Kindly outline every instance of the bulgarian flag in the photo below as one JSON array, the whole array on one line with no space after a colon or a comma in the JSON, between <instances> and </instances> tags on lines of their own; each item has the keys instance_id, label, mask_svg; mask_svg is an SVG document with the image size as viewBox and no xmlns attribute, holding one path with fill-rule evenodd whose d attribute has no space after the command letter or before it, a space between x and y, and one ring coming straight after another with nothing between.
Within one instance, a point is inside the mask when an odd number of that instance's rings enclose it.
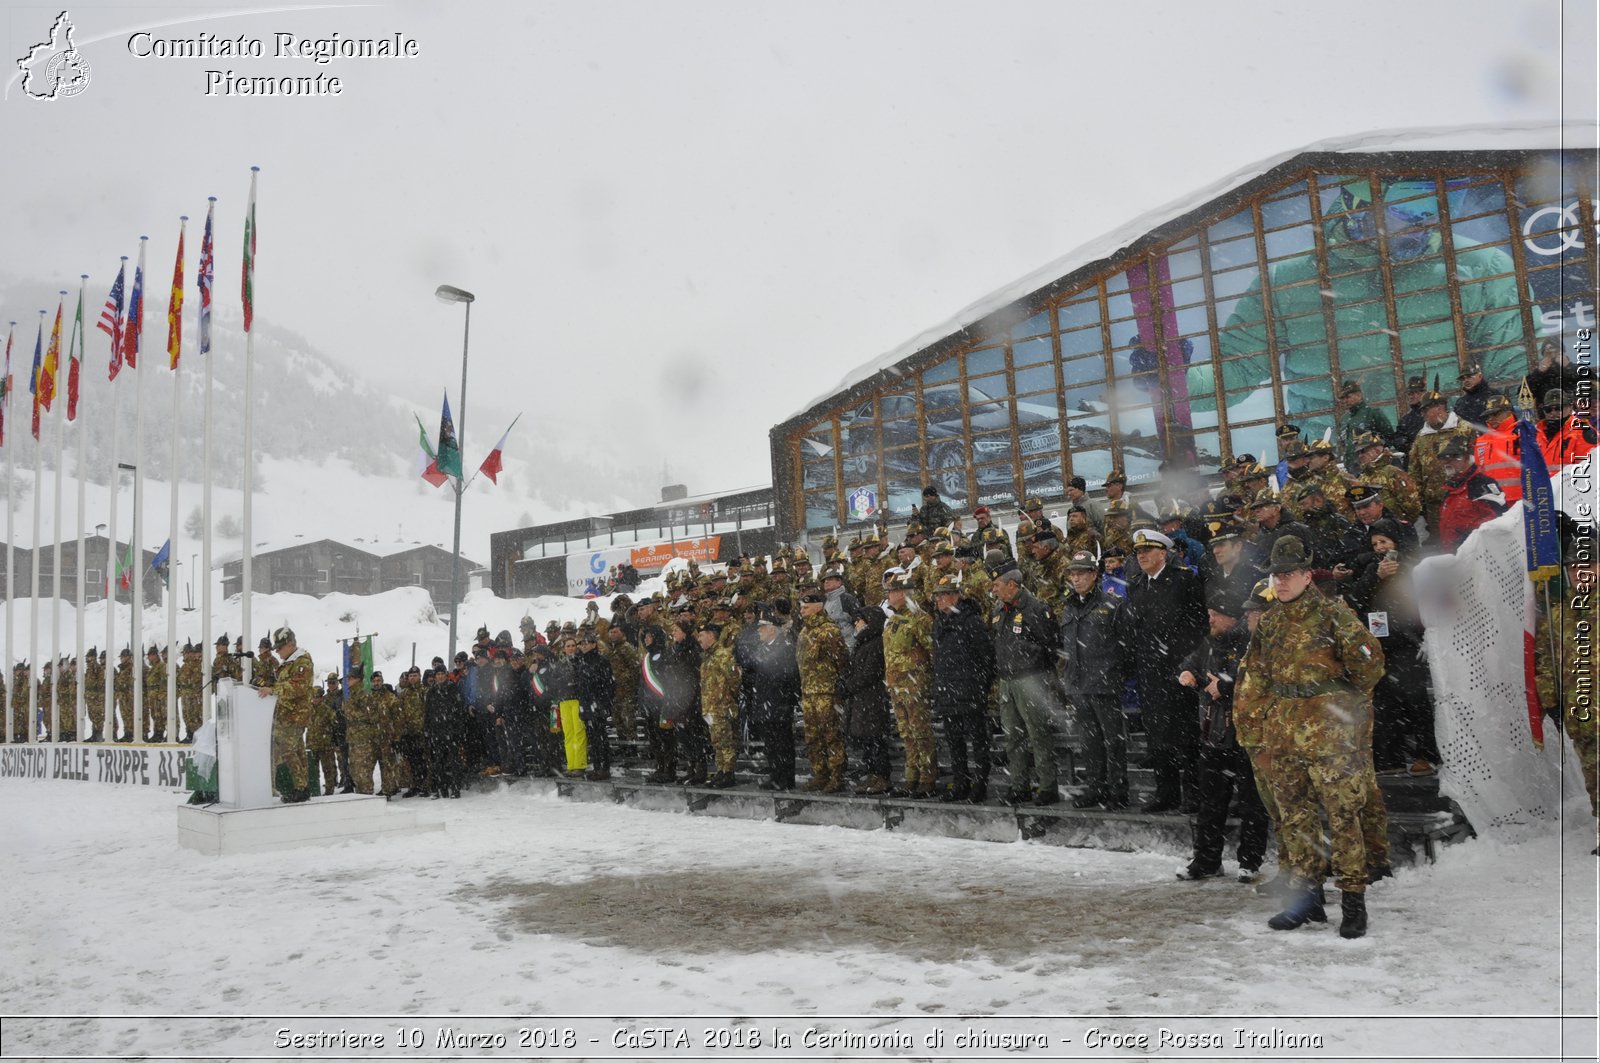
<instances>
[{"instance_id":1,"label":"bulgarian flag","mask_svg":"<svg viewBox=\"0 0 1600 1063\"><path fill-rule=\"evenodd\" d=\"M498 473L503 470L503 452L509 433L520 418L520 414L514 420L482 463L479 472L488 477L496 485Z\"/></svg>"},{"instance_id":2,"label":"bulgarian flag","mask_svg":"<svg viewBox=\"0 0 1600 1063\"><path fill-rule=\"evenodd\" d=\"M436 488L444 483L448 477L439 470L436 456L428 438L425 427L417 416L420 449L416 464L416 471L424 479Z\"/></svg>"}]
</instances>

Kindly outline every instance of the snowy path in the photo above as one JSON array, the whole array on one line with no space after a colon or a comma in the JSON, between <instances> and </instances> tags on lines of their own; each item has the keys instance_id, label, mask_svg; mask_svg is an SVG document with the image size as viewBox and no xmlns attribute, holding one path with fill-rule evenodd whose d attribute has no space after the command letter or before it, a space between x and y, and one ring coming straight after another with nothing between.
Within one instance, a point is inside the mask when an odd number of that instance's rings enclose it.
<instances>
[{"instance_id":1,"label":"snowy path","mask_svg":"<svg viewBox=\"0 0 1600 1063\"><path fill-rule=\"evenodd\" d=\"M1509 850L1478 842L1447 849L1438 866L1401 872L1369 893L1373 935L1347 943L1325 926L1280 935L1264 927L1272 907L1229 879L1190 886L1172 878L1181 860L1171 853L1122 854L661 814L507 791L423 804L423 815L445 821L448 830L400 840L212 859L177 848L172 793L6 780L0 784L4 909L0 914L0 1010L7 1014L166 1014L196 1010L214 1014L918 1014L1551 1015L1561 988L1560 852L1554 841ZM1595 859L1577 850L1566 854L1567 1010L1594 1012ZM29 1049L57 1052L206 1050L179 1020L153 1020L115 1037L107 1026L56 1024ZM1437 1022L1372 1023L1343 1043L1353 1051L1439 1050ZM1533 1046L1505 1019L1500 1048L1524 1053ZM219 1051L261 1051L208 1025Z\"/></svg>"}]
</instances>

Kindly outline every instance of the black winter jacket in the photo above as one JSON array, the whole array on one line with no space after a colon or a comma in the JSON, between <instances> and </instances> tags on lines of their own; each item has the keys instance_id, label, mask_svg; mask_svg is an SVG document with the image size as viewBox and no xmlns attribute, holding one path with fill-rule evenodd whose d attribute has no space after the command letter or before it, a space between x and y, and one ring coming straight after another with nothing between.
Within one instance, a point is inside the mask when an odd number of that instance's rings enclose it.
<instances>
[{"instance_id":1,"label":"black winter jacket","mask_svg":"<svg viewBox=\"0 0 1600 1063\"><path fill-rule=\"evenodd\" d=\"M1097 699L1120 696L1126 677L1125 652L1122 641L1121 613L1125 603L1097 588L1085 597L1069 591L1062 600L1058 610L1061 638L1061 675L1068 696L1077 699Z\"/></svg>"},{"instance_id":2,"label":"black winter jacket","mask_svg":"<svg viewBox=\"0 0 1600 1063\"><path fill-rule=\"evenodd\" d=\"M972 601L963 596L952 611L935 611L932 626L933 708L942 715L981 713L986 710L995 669L994 649L988 628L979 609Z\"/></svg>"}]
</instances>

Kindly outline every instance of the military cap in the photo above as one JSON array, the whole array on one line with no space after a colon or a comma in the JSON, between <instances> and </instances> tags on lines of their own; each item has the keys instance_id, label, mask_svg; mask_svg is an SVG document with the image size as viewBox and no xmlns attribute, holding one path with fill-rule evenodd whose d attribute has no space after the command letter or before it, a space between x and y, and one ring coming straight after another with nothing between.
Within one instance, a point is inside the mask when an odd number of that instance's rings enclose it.
<instances>
[{"instance_id":1,"label":"military cap","mask_svg":"<svg viewBox=\"0 0 1600 1063\"><path fill-rule=\"evenodd\" d=\"M1406 391L1421 391L1426 390L1426 384L1424 376L1412 376L1407 379L1406 386Z\"/></svg>"},{"instance_id":2,"label":"military cap","mask_svg":"<svg viewBox=\"0 0 1600 1063\"><path fill-rule=\"evenodd\" d=\"M264 636L258 641L258 649L269 649L273 648L271 638Z\"/></svg>"},{"instance_id":3,"label":"military cap","mask_svg":"<svg viewBox=\"0 0 1600 1063\"><path fill-rule=\"evenodd\" d=\"M273 634L273 644L275 648L296 641L296 636L293 629L286 625L282 625Z\"/></svg>"},{"instance_id":4,"label":"military cap","mask_svg":"<svg viewBox=\"0 0 1600 1063\"><path fill-rule=\"evenodd\" d=\"M1562 542L1561 550L1565 565L1587 564L1596 560L1596 530L1593 524L1574 522Z\"/></svg>"},{"instance_id":5,"label":"military cap","mask_svg":"<svg viewBox=\"0 0 1600 1063\"><path fill-rule=\"evenodd\" d=\"M986 506L980 505L973 510L973 514L975 517L981 515L990 515L990 509Z\"/></svg>"},{"instance_id":6,"label":"military cap","mask_svg":"<svg viewBox=\"0 0 1600 1063\"><path fill-rule=\"evenodd\" d=\"M1257 463L1247 470L1243 476L1240 482L1248 483L1253 480L1259 479L1264 480L1269 478L1270 474L1269 470L1263 465Z\"/></svg>"},{"instance_id":7,"label":"military cap","mask_svg":"<svg viewBox=\"0 0 1600 1063\"><path fill-rule=\"evenodd\" d=\"M955 549L952 543L947 539L943 539L938 541L932 552L932 556L936 557L944 555L954 555Z\"/></svg>"},{"instance_id":8,"label":"military cap","mask_svg":"<svg viewBox=\"0 0 1600 1063\"><path fill-rule=\"evenodd\" d=\"M1485 404L1485 417L1491 417L1503 413L1511 413L1513 408L1509 399L1502 395L1497 394L1490 397Z\"/></svg>"},{"instance_id":9,"label":"military cap","mask_svg":"<svg viewBox=\"0 0 1600 1063\"><path fill-rule=\"evenodd\" d=\"M1173 541L1166 535L1154 529L1140 529L1133 534L1133 547L1135 551L1148 548L1172 549Z\"/></svg>"},{"instance_id":10,"label":"military cap","mask_svg":"<svg viewBox=\"0 0 1600 1063\"><path fill-rule=\"evenodd\" d=\"M489 639L490 635L489 631L486 625L482 625L477 631L475 635L475 640L480 641Z\"/></svg>"},{"instance_id":11,"label":"military cap","mask_svg":"<svg viewBox=\"0 0 1600 1063\"><path fill-rule=\"evenodd\" d=\"M1099 560L1092 554L1086 551L1079 551L1072 554L1066 566L1068 571L1099 571Z\"/></svg>"},{"instance_id":12,"label":"military cap","mask_svg":"<svg viewBox=\"0 0 1600 1063\"><path fill-rule=\"evenodd\" d=\"M1211 534L1210 542L1214 544L1233 540L1239 538L1243 532L1242 526L1236 521L1229 519L1208 523L1208 529Z\"/></svg>"},{"instance_id":13,"label":"military cap","mask_svg":"<svg viewBox=\"0 0 1600 1063\"><path fill-rule=\"evenodd\" d=\"M549 631L553 629L559 632L561 623L553 618L547 622L545 630ZM648 602L649 598L644 601Z\"/></svg>"},{"instance_id":14,"label":"military cap","mask_svg":"<svg viewBox=\"0 0 1600 1063\"><path fill-rule=\"evenodd\" d=\"M1444 446L1439 455L1441 459L1448 460L1473 457L1474 451L1472 446L1459 437L1453 439Z\"/></svg>"},{"instance_id":15,"label":"military cap","mask_svg":"<svg viewBox=\"0 0 1600 1063\"><path fill-rule=\"evenodd\" d=\"M742 567L747 559L742 554L729 559L726 563L726 567L730 570Z\"/></svg>"},{"instance_id":16,"label":"military cap","mask_svg":"<svg viewBox=\"0 0 1600 1063\"><path fill-rule=\"evenodd\" d=\"M1131 530L1136 533L1142 530L1158 530L1155 520L1146 512L1142 510L1137 510L1136 515L1130 526Z\"/></svg>"},{"instance_id":17,"label":"military cap","mask_svg":"<svg viewBox=\"0 0 1600 1063\"><path fill-rule=\"evenodd\" d=\"M1200 512L1202 516L1209 519L1221 517L1232 514L1238 507L1238 501L1235 495L1220 495L1207 501Z\"/></svg>"},{"instance_id":18,"label":"military cap","mask_svg":"<svg viewBox=\"0 0 1600 1063\"><path fill-rule=\"evenodd\" d=\"M866 545L862 536L858 534L851 539L847 547L851 551L862 549Z\"/></svg>"},{"instance_id":19,"label":"military cap","mask_svg":"<svg viewBox=\"0 0 1600 1063\"><path fill-rule=\"evenodd\" d=\"M1113 469L1105 478L1104 483L1108 484L1115 483L1126 485L1127 479L1125 474L1119 469Z\"/></svg>"},{"instance_id":20,"label":"military cap","mask_svg":"<svg viewBox=\"0 0 1600 1063\"><path fill-rule=\"evenodd\" d=\"M1262 489L1254 498L1251 502L1250 508L1253 509L1271 505L1280 505L1281 501L1279 497L1275 495L1268 489Z\"/></svg>"},{"instance_id":21,"label":"military cap","mask_svg":"<svg viewBox=\"0 0 1600 1063\"><path fill-rule=\"evenodd\" d=\"M1242 615L1241 603L1235 594L1229 592L1226 587L1216 586L1209 589L1206 595L1206 609L1237 619Z\"/></svg>"},{"instance_id":22,"label":"military cap","mask_svg":"<svg viewBox=\"0 0 1600 1063\"><path fill-rule=\"evenodd\" d=\"M228 635L225 633L216 640L215 645L226 647L230 641Z\"/></svg>"},{"instance_id":23,"label":"military cap","mask_svg":"<svg viewBox=\"0 0 1600 1063\"><path fill-rule=\"evenodd\" d=\"M1120 558L1125 558L1127 553L1125 549L1118 545L1112 545L1104 549L1102 553L1102 559L1115 557Z\"/></svg>"},{"instance_id":24,"label":"military cap","mask_svg":"<svg viewBox=\"0 0 1600 1063\"><path fill-rule=\"evenodd\" d=\"M835 566L829 566L822 571L819 578L824 581L830 579L839 579L841 582L845 580L845 574L842 569Z\"/></svg>"},{"instance_id":25,"label":"military cap","mask_svg":"<svg viewBox=\"0 0 1600 1063\"><path fill-rule=\"evenodd\" d=\"M1278 439L1295 438L1299 436L1301 431L1299 426L1289 423L1285 423L1278 426L1275 434Z\"/></svg>"},{"instance_id":26,"label":"military cap","mask_svg":"<svg viewBox=\"0 0 1600 1063\"><path fill-rule=\"evenodd\" d=\"M1024 502L1022 507L1025 512L1030 512L1037 509L1043 509L1043 503L1037 496L1029 496Z\"/></svg>"},{"instance_id":27,"label":"military cap","mask_svg":"<svg viewBox=\"0 0 1600 1063\"><path fill-rule=\"evenodd\" d=\"M1430 390L1425 393L1422 398L1420 404L1421 408L1424 409L1436 405L1446 405L1447 401L1444 395L1440 392L1436 390Z\"/></svg>"},{"instance_id":28,"label":"military cap","mask_svg":"<svg viewBox=\"0 0 1600 1063\"><path fill-rule=\"evenodd\" d=\"M613 610L624 609L633 604L631 598L626 594L620 594L614 599L611 606Z\"/></svg>"},{"instance_id":29,"label":"military cap","mask_svg":"<svg viewBox=\"0 0 1600 1063\"><path fill-rule=\"evenodd\" d=\"M1300 481L1292 481L1285 489L1285 494L1296 500L1303 500L1313 495L1326 496L1326 490L1321 480L1312 478Z\"/></svg>"},{"instance_id":30,"label":"military cap","mask_svg":"<svg viewBox=\"0 0 1600 1063\"><path fill-rule=\"evenodd\" d=\"M1331 455L1334 450L1333 446L1330 440L1324 439L1318 439L1309 444L1307 448L1312 455Z\"/></svg>"},{"instance_id":31,"label":"military cap","mask_svg":"<svg viewBox=\"0 0 1600 1063\"><path fill-rule=\"evenodd\" d=\"M822 545L825 549L837 546L839 542L838 537L833 534L829 534L822 539Z\"/></svg>"},{"instance_id":32,"label":"military cap","mask_svg":"<svg viewBox=\"0 0 1600 1063\"><path fill-rule=\"evenodd\" d=\"M577 625L575 621L567 620L561 624L560 630L564 633L576 631Z\"/></svg>"},{"instance_id":33,"label":"military cap","mask_svg":"<svg viewBox=\"0 0 1600 1063\"><path fill-rule=\"evenodd\" d=\"M1352 508L1359 508L1367 504L1381 501L1381 494L1378 489L1369 484L1362 483L1353 485L1346 490L1346 497Z\"/></svg>"},{"instance_id":34,"label":"military cap","mask_svg":"<svg viewBox=\"0 0 1600 1063\"><path fill-rule=\"evenodd\" d=\"M1248 470L1252 466L1256 464L1258 460L1255 455L1246 453L1236 458L1232 465L1233 468L1240 468Z\"/></svg>"},{"instance_id":35,"label":"military cap","mask_svg":"<svg viewBox=\"0 0 1600 1063\"><path fill-rule=\"evenodd\" d=\"M1566 404L1570 401L1561 387L1555 387L1547 390L1543 396L1543 405L1550 410Z\"/></svg>"},{"instance_id":36,"label":"military cap","mask_svg":"<svg viewBox=\"0 0 1600 1063\"><path fill-rule=\"evenodd\" d=\"M722 630L722 625L715 622L708 621L700 626L699 631L709 633L716 637L720 637Z\"/></svg>"},{"instance_id":37,"label":"military cap","mask_svg":"<svg viewBox=\"0 0 1600 1063\"><path fill-rule=\"evenodd\" d=\"M1158 516L1161 522L1181 521L1192 511L1188 504L1179 499L1171 499L1158 506Z\"/></svg>"},{"instance_id":38,"label":"military cap","mask_svg":"<svg viewBox=\"0 0 1600 1063\"><path fill-rule=\"evenodd\" d=\"M551 655L551 648L548 644L540 643L533 646L530 651L531 655L537 657L547 657Z\"/></svg>"},{"instance_id":39,"label":"military cap","mask_svg":"<svg viewBox=\"0 0 1600 1063\"><path fill-rule=\"evenodd\" d=\"M338 682L340 678L339 674L336 672L329 672L324 682Z\"/></svg>"},{"instance_id":40,"label":"military cap","mask_svg":"<svg viewBox=\"0 0 1600 1063\"><path fill-rule=\"evenodd\" d=\"M1466 364L1462 367L1458 376L1458 382L1463 381L1469 377L1476 375L1482 375L1483 370L1480 364L1475 362L1471 362Z\"/></svg>"},{"instance_id":41,"label":"military cap","mask_svg":"<svg viewBox=\"0 0 1600 1063\"><path fill-rule=\"evenodd\" d=\"M1270 557L1269 572L1274 575L1312 569L1312 559L1307 555L1305 542L1298 535L1285 535L1280 537L1274 545Z\"/></svg>"},{"instance_id":42,"label":"military cap","mask_svg":"<svg viewBox=\"0 0 1600 1063\"><path fill-rule=\"evenodd\" d=\"M885 585L885 589L891 591L904 591L908 592L914 590L914 584L911 578L907 574L901 573L886 581Z\"/></svg>"},{"instance_id":43,"label":"military cap","mask_svg":"<svg viewBox=\"0 0 1600 1063\"><path fill-rule=\"evenodd\" d=\"M1023 580L1023 576L1020 570L1014 566L1007 568L992 578L995 582L1003 580L1012 582L1016 582L1020 584Z\"/></svg>"},{"instance_id":44,"label":"military cap","mask_svg":"<svg viewBox=\"0 0 1600 1063\"><path fill-rule=\"evenodd\" d=\"M152 644L146 652L146 656L160 656L160 649L156 644ZM50 667L50 662L45 662L44 667Z\"/></svg>"},{"instance_id":45,"label":"military cap","mask_svg":"<svg viewBox=\"0 0 1600 1063\"><path fill-rule=\"evenodd\" d=\"M120 651L119 657L128 658L132 658L133 654L130 648L124 646L124 650ZM19 665L19 670L23 666Z\"/></svg>"},{"instance_id":46,"label":"military cap","mask_svg":"<svg viewBox=\"0 0 1600 1063\"><path fill-rule=\"evenodd\" d=\"M808 565L812 563L809 553L804 547L796 546L792 553L793 563L798 564L804 563Z\"/></svg>"},{"instance_id":47,"label":"military cap","mask_svg":"<svg viewBox=\"0 0 1600 1063\"><path fill-rule=\"evenodd\" d=\"M1276 595L1269 579L1262 579L1256 583L1242 605L1243 611L1261 611L1269 608L1276 602Z\"/></svg>"},{"instance_id":48,"label":"military cap","mask_svg":"<svg viewBox=\"0 0 1600 1063\"><path fill-rule=\"evenodd\" d=\"M906 527L906 533L908 536L914 534L919 534L924 532L924 527L920 520L914 519L909 521Z\"/></svg>"},{"instance_id":49,"label":"military cap","mask_svg":"<svg viewBox=\"0 0 1600 1063\"><path fill-rule=\"evenodd\" d=\"M820 604L826 601L826 595L818 588L812 588L803 592L800 596L800 602L807 603Z\"/></svg>"},{"instance_id":50,"label":"military cap","mask_svg":"<svg viewBox=\"0 0 1600 1063\"><path fill-rule=\"evenodd\" d=\"M670 608L674 613L688 612L694 610L694 603L684 596L681 596L671 603ZM563 629L563 635L567 634L567 630Z\"/></svg>"},{"instance_id":51,"label":"military cap","mask_svg":"<svg viewBox=\"0 0 1600 1063\"><path fill-rule=\"evenodd\" d=\"M1070 514L1075 512L1087 515L1088 512L1087 508L1080 503L1074 503L1070 504L1067 511Z\"/></svg>"},{"instance_id":52,"label":"military cap","mask_svg":"<svg viewBox=\"0 0 1600 1063\"><path fill-rule=\"evenodd\" d=\"M781 574L787 575L789 572L788 565L781 556L774 559L770 567L771 574L775 576Z\"/></svg>"},{"instance_id":53,"label":"military cap","mask_svg":"<svg viewBox=\"0 0 1600 1063\"><path fill-rule=\"evenodd\" d=\"M1362 389L1360 383L1352 379L1347 379L1340 384L1339 391L1339 396L1344 397L1353 394L1361 393Z\"/></svg>"},{"instance_id":54,"label":"military cap","mask_svg":"<svg viewBox=\"0 0 1600 1063\"><path fill-rule=\"evenodd\" d=\"M936 582L932 590L932 595L947 594L959 594L961 589L959 578L953 575L943 575Z\"/></svg>"},{"instance_id":55,"label":"military cap","mask_svg":"<svg viewBox=\"0 0 1600 1063\"><path fill-rule=\"evenodd\" d=\"M750 560L751 566L756 566L767 567L767 557L764 555L757 555Z\"/></svg>"},{"instance_id":56,"label":"military cap","mask_svg":"<svg viewBox=\"0 0 1600 1063\"><path fill-rule=\"evenodd\" d=\"M955 548L954 555L957 560L964 559L974 561L978 559L979 554L976 546L972 544L968 543Z\"/></svg>"},{"instance_id":57,"label":"military cap","mask_svg":"<svg viewBox=\"0 0 1600 1063\"><path fill-rule=\"evenodd\" d=\"M1298 458L1308 458L1310 453L1308 447L1296 438L1285 443L1281 449L1281 456L1287 460L1294 460Z\"/></svg>"},{"instance_id":58,"label":"military cap","mask_svg":"<svg viewBox=\"0 0 1600 1063\"><path fill-rule=\"evenodd\" d=\"M881 540L879 536L876 532L872 532L865 537L864 542L864 546L877 546L881 544Z\"/></svg>"},{"instance_id":59,"label":"military cap","mask_svg":"<svg viewBox=\"0 0 1600 1063\"><path fill-rule=\"evenodd\" d=\"M711 605L712 611L726 611L731 612L736 611L737 603L737 595L730 595L715 600Z\"/></svg>"},{"instance_id":60,"label":"military cap","mask_svg":"<svg viewBox=\"0 0 1600 1063\"><path fill-rule=\"evenodd\" d=\"M1028 520L1023 520L1018 526L1015 533L1015 537L1019 542L1031 539L1035 532L1035 526L1033 522Z\"/></svg>"}]
</instances>

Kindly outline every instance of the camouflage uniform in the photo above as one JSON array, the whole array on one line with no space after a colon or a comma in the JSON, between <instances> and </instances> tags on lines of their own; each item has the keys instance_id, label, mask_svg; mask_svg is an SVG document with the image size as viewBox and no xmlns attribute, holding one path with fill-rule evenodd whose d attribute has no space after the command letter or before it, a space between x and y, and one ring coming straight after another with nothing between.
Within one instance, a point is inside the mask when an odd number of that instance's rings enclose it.
<instances>
[{"instance_id":1,"label":"camouflage uniform","mask_svg":"<svg viewBox=\"0 0 1600 1063\"><path fill-rule=\"evenodd\" d=\"M260 688L272 687L275 683L276 672L280 667L270 651L263 649L252 664L251 685Z\"/></svg>"},{"instance_id":2,"label":"camouflage uniform","mask_svg":"<svg viewBox=\"0 0 1600 1063\"><path fill-rule=\"evenodd\" d=\"M1437 537L1441 506L1448 492L1445 471L1439 455L1448 443L1459 438L1470 447L1475 443L1477 433L1470 425L1459 423L1452 428L1420 433L1412 444L1408 465L1409 474L1419 493L1422 513L1427 520L1430 533Z\"/></svg>"},{"instance_id":3,"label":"camouflage uniform","mask_svg":"<svg viewBox=\"0 0 1600 1063\"><path fill-rule=\"evenodd\" d=\"M938 776L937 750L930 715L931 684L932 622L929 614L905 609L888 616L884 626L883 645L886 684L894 717L905 748L905 789L932 792Z\"/></svg>"},{"instance_id":4,"label":"camouflage uniform","mask_svg":"<svg viewBox=\"0 0 1600 1063\"><path fill-rule=\"evenodd\" d=\"M1360 814L1369 797L1371 692L1385 671L1381 645L1348 608L1311 586L1292 602L1281 602L1265 614L1246 654L1235 705L1248 740L1257 721L1262 745L1270 759L1269 780L1279 813L1280 844L1287 846L1290 867L1304 883L1321 883L1324 863L1318 807L1326 811L1332 843L1332 864L1340 890L1357 894L1365 891L1368 857Z\"/></svg>"},{"instance_id":5,"label":"camouflage uniform","mask_svg":"<svg viewBox=\"0 0 1600 1063\"><path fill-rule=\"evenodd\" d=\"M60 728L59 741L76 741L78 737L76 662L69 661L59 666L58 697Z\"/></svg>"},{"instance_id":6,"label":"camouflage uniform","mask_svg":"<svg viewBox=\"0 0 1600 1063\"><path fill-rule=\"evenodd\" d=\"M36 703L36 711L41 718L45 729L50 730L51 716L50 702L53 686L54 667L47 663L45 669L39 682ZM50 737L54 739L53 733Z\"/></svg>"},{"instance_id":7,"label":"camouflage uniform","mask_svg":"<svg viewBox=\"0 0 1600 1063\"><path fill-rule=\"evenodd\" d=\"M105 716L104 666L100 662L98 654L91 654L85 662L84 683L84 694L85 706L91 729L90 740L99 741L103 739Z\"/></svg>"},{"instance_id":8,"label":"camouflage uniform","mask_svg":"<svg viewBox=\"0 0 1600 1063\"><path fill-rule=\"evenodd\" d=\"M121 741L127 742L135 740L133 723L134 707L134 677L131 657L120 660L113 677L113 689L114 707L121 725L122 735Z\"/></svg>"},{"instance_id":9,"label":"camouflage uniform","mask_svg":"<svg viewBox=\"0 0 1600 1063\"><path fill-rule=\"evenodd\" d=\"M703 656L700 667L701 711L709 728L716 773L732 775L736 765L738 729L738 700L742 677L727 643L719 641ZM724 633L733 628L730 624Z\"/></svg>"},{"instance_id":10,"label":"camouflage uniform","mask_svg":"<svg viewBox=\"0 0 1600 1063\"><path fill-rule=\"evenodd\" d=\"M1540 616L1536 636L1536 675L1539 698L1548 713L1561 715L1562 724L1579 758L1592 809L1600 816L1600 802L1597 798L1597 775L1600 771L1600 733L1597 729L1593 698L1595 607L1593 594L1570 588L1558 601L1553 599L1549 616ZM1552 629L1558 633L1555 660L1551 659L1550 634ZM1580 632L1579 623L1586 625Z\"/></svg>"},{"instance_id":11,"label":"camouflage uniform","mask_svg":"<svg viewBox=\"0 0 1600 1063\"><path fill-rule=\"evenodd\" d=\"M177 690L184 727L187 734L192 736L203 723L203 688L202 663L198 652L185 654L177 674Z\"/></svg>"},{"instance_id":12,"label":"camouflage uniform","mask_svg":"<svg viewBox=\"0 0 1600 1063\"><path fill-rule=\"evenodd\" d=\"M1406 474L1389 462L1385 451L1379 459L1363 467L1361 471L1361 482L1371 485L1379 491L1382 502L1389 514L1408 524L1413 524L1422 513L1421 497L1417 487Z\"/></svg>"},{"instance_id":13,"label":"camouflage uniform","mask_svg":"<svg viewBox=\"0 0 1600 1063\"><path fill-rule=\"evenodd\" d=\"M224 650L216 652L212 666L212 677L214 681L221 678L229 678L236 682L242 681L242 666L238 658Z\"/></svg>"},{"instance_id":14,"label":"camouflage uniform","mask_svg":"<svg viewBox=\"0 0 1600 1063\"><path fill-rule=\"evenodd\" d=\"M344 706L350 767L356 794L373 794L373 770L377 760L380 724L374 691L364 690L358 685L345 697Z\"/></svg>"},{"instance_id":15,"label":"camouflage uniform","mask_svg":"<svg viewBox=\"0 0 1600 1063\"><path fill-rule=\"evenodd\" d=\"M377 754L384 795L391 796L409 784L409 772L400 754L400 742L403 731L402 712L399 696L386 683L381 690L375 685L373 696L377 721Z\"/></svg>"},{"instance_id":16,"label":"camouflage uniform","mask_svg":"<svg viewBox=\"0 0 1600 1063\"><path fill-rule=\"evenodd\" d=\"M845 749L840 727L838 700L839 679L847 660L847 650L839 627L821 610L801 622L797 649L801 686L801 704L807 754L811 762L812 782L809 788L837 792L844 784Z\"/></svg>"},{"instance_id":17,"label":"camouflage uniform","mask_svg":"<svg viewBox=\"0 0 1600 1063\"><path fill-rule=\"evenodd\" d=\"M615 685L612 703L613 723L619 740L634 741L637 735L636 721L637 693L641 671L638 651L627 640L606 644L607 655L612 669Z\"/></svg>"},{"instance_id":18,"label":"camouflage uniform","mask_svg":"<svg viewBox=\"0 0 1600 1063\"><path fill-rule=\"evenodd\" d=\"M323 688L318 688L314 693L309 706L306 744L325 781L319 790L323 794L333 793L338 785L337 760L338 741L337 726L337 711L334 702L328 699Z\"/></svg>"},{"instance_id":19,"label":"camouflage uniform","mask_svg":"<svg viewBox=\"0 0 1600 1063\"><path fill-rule=\"evenodd\" d=\"M12 735L14 741L26 741L29 735L28 700L31 678L26 666L19 665L14 669L11 701L12 713Z\"/></svg>"},{"instance_id":20,"label":"camouflage uniform","mask_svg":"<svg viewBox=\"0 0 1600 1063\"><path fill-rule=\"evenodd\" d=\"M290 658L274 669L273 689L278 698L273 721L272 735L274 779L279 775L278 768L286 767L292 783L292 793L279 796L302 799L308 790L308 768L304 735L309 723L311 693L316 684L312 659L304 649L298 647Z\"/></svg>"},{"instance_id":21,"label":"camouflage uniform","mask_svg":"<svg viewBox=\"0 0 1600 1063\"><path fill-rule=\"evenodd\" d=\"M151 741L165 741L168 712L166 685L168 663L157 656L154 664L150 659L151 655L147 655L143 677L143 703L146 725L151 733Z\"/></svg>"}]
</instances>

